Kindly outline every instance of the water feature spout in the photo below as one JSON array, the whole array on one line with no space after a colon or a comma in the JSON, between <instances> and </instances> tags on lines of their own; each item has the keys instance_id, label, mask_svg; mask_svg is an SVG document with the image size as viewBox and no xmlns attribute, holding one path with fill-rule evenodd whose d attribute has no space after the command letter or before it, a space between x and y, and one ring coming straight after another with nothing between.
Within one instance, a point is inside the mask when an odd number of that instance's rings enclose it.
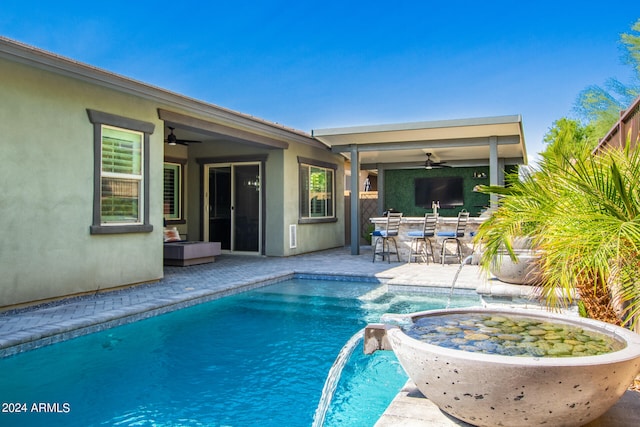
<instances>
[{"instance_id":1,"label":"water feature spout","mask_svg":"<svg viewBox=\"0 0 640 427\"><path fill-rule=\"evenodd\" d=\"M473 258L473 254L471 254L464 259L456 272L456 273L452 282L448 298L447 303L445 308L450 308L451 300L453 292L453 290L457 281L459 275L464 265L471 262Z\"/></svg>"},{"instance_id":2,"label":"water feature spout","mask_svg":"<svg viewBox=\"0 0 640 427\"><path fill-rule=\"evenodd\" d=\"M365 329L362 329L352 336L343 347L340 351L329 372L323 388L321 397L313 419L312 427L323 427L325 418L333 397L343 370L355 348L363 338Z\"/></svg>"},{"instance_id":3,"label":"water feature spout","mask_svg":"<svg viewBox=\"0 0 640 427\"><path fill-rule=\"evenodd\" d=\"M387 329L392 326L385 324L377 323L375 324L368 324L364 330L364 354L370 355L379 350L393 350L387 338Z\"/></svg>"}]
</instances>

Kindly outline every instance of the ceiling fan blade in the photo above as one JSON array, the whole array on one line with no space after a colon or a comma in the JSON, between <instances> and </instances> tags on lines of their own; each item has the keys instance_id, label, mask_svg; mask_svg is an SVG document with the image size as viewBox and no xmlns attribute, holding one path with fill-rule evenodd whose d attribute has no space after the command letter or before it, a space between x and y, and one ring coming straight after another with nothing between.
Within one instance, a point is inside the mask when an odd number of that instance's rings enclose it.
<instances>
[{"instance_id":1,"label":"ceiling fan blade","mask_svg":"<svg viewBox=\"0 0 640 427\"><path fill-rule=\"evenodd\" d=\"M426 154L427 158L424 165L425 169L442 168L446 167L450 167L449 165L445 165L446 161L439 162L433 161L431 158L432 153L428 152L424 154Z\"/></svg>"},{"instance_id":2,"label":"ceiling fan blade","mask_svg":"<svg viewBox=\"0 0 640 427\"><path fill-rule=\"evenodd\" d=\"M170 129L170 133L165 141L167 143L170 145L175 145L177 144L186 146L191 143L201 143L202 141L193 140L179 139L175 136L174 131L175 127L168 126L168 129Z\"/></svg>"}]
</instances>

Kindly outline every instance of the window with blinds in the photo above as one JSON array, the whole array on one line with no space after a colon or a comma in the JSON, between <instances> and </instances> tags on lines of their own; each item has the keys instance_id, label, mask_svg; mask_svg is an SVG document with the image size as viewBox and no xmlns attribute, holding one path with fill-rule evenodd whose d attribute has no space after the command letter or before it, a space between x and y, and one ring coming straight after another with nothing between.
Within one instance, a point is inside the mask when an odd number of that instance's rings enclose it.
<instances>
[{"instance_id":1,"label":"window with blinds","mask_svg":"<svg viewBox=\"0 0 640 427\"><path fill-rule=\"evenodd\" d=\"M142 193L143 171L143 133L102 125L101 154L101 193L100 202L101 224L138 224L142 222Z\"/></svg>"},{"instance_id":2,"label":"window with blinds","mask_svg":"<svg viewBox=\"0 0 640 427\"><path fill-rule=\"evenodd\" d=\"M305 164L300 164L299 168L300 176L300 218L330 218L334 217L334 170L322 167Z\"/></svg>"},{"instance_id":3,"label":"window with blinds","mask_svg":"<svg viewBox=\"0 0 640 427\"><path fill-rule=\"evenodd\" d=\"M177 163L164 162L164 188L163 192L164 198L164 217L169 220L177 220L182 219L182 211L181 198L182 165Z\"/></svg>"}]
</instances>

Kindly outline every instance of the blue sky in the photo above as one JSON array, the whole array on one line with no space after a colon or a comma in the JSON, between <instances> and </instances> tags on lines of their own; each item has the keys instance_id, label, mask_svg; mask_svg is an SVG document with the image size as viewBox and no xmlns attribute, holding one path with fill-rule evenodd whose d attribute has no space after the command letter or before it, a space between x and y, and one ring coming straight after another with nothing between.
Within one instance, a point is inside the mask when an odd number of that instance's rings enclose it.
<instances>
[{"instance_id":1,"label":"blue sky","mask_svg":"<svg viewBox=\"0 0 640 427\"><path fill-rule=\"evenodd\" d=\"M3 0L0 6L0 34L55 53L208 102L308 132L318 128L522 114L529 159L543 148L542 139L554 120L571 115L577 94L588 85L603 84L611 77L630 82L631 67L622 63L619 39L640 16L640 2L627 2L622 8L602 1L464 1L451 2L419 1L310 1L204 1L181 0L88 2L60 0L56 2Z\"/></svg>"}]
</instances>

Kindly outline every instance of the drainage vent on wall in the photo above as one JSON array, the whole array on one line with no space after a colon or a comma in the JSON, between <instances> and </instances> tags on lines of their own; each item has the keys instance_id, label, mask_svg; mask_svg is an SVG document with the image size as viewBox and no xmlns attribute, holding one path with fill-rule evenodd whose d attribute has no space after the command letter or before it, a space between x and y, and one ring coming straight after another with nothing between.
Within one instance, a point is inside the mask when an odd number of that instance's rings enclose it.
<instances>
[{"instance_id":1,"label":"drainage vent on wall","mask_svg":"<svg viewBox=\"0 0 640 427\"><path fill-rule=\"evenodd\" d=\"M295 224L291 224L289 228L289 232L290 248L292 249L297 247L297 225Z\"/></svg>"}]
</instances>

